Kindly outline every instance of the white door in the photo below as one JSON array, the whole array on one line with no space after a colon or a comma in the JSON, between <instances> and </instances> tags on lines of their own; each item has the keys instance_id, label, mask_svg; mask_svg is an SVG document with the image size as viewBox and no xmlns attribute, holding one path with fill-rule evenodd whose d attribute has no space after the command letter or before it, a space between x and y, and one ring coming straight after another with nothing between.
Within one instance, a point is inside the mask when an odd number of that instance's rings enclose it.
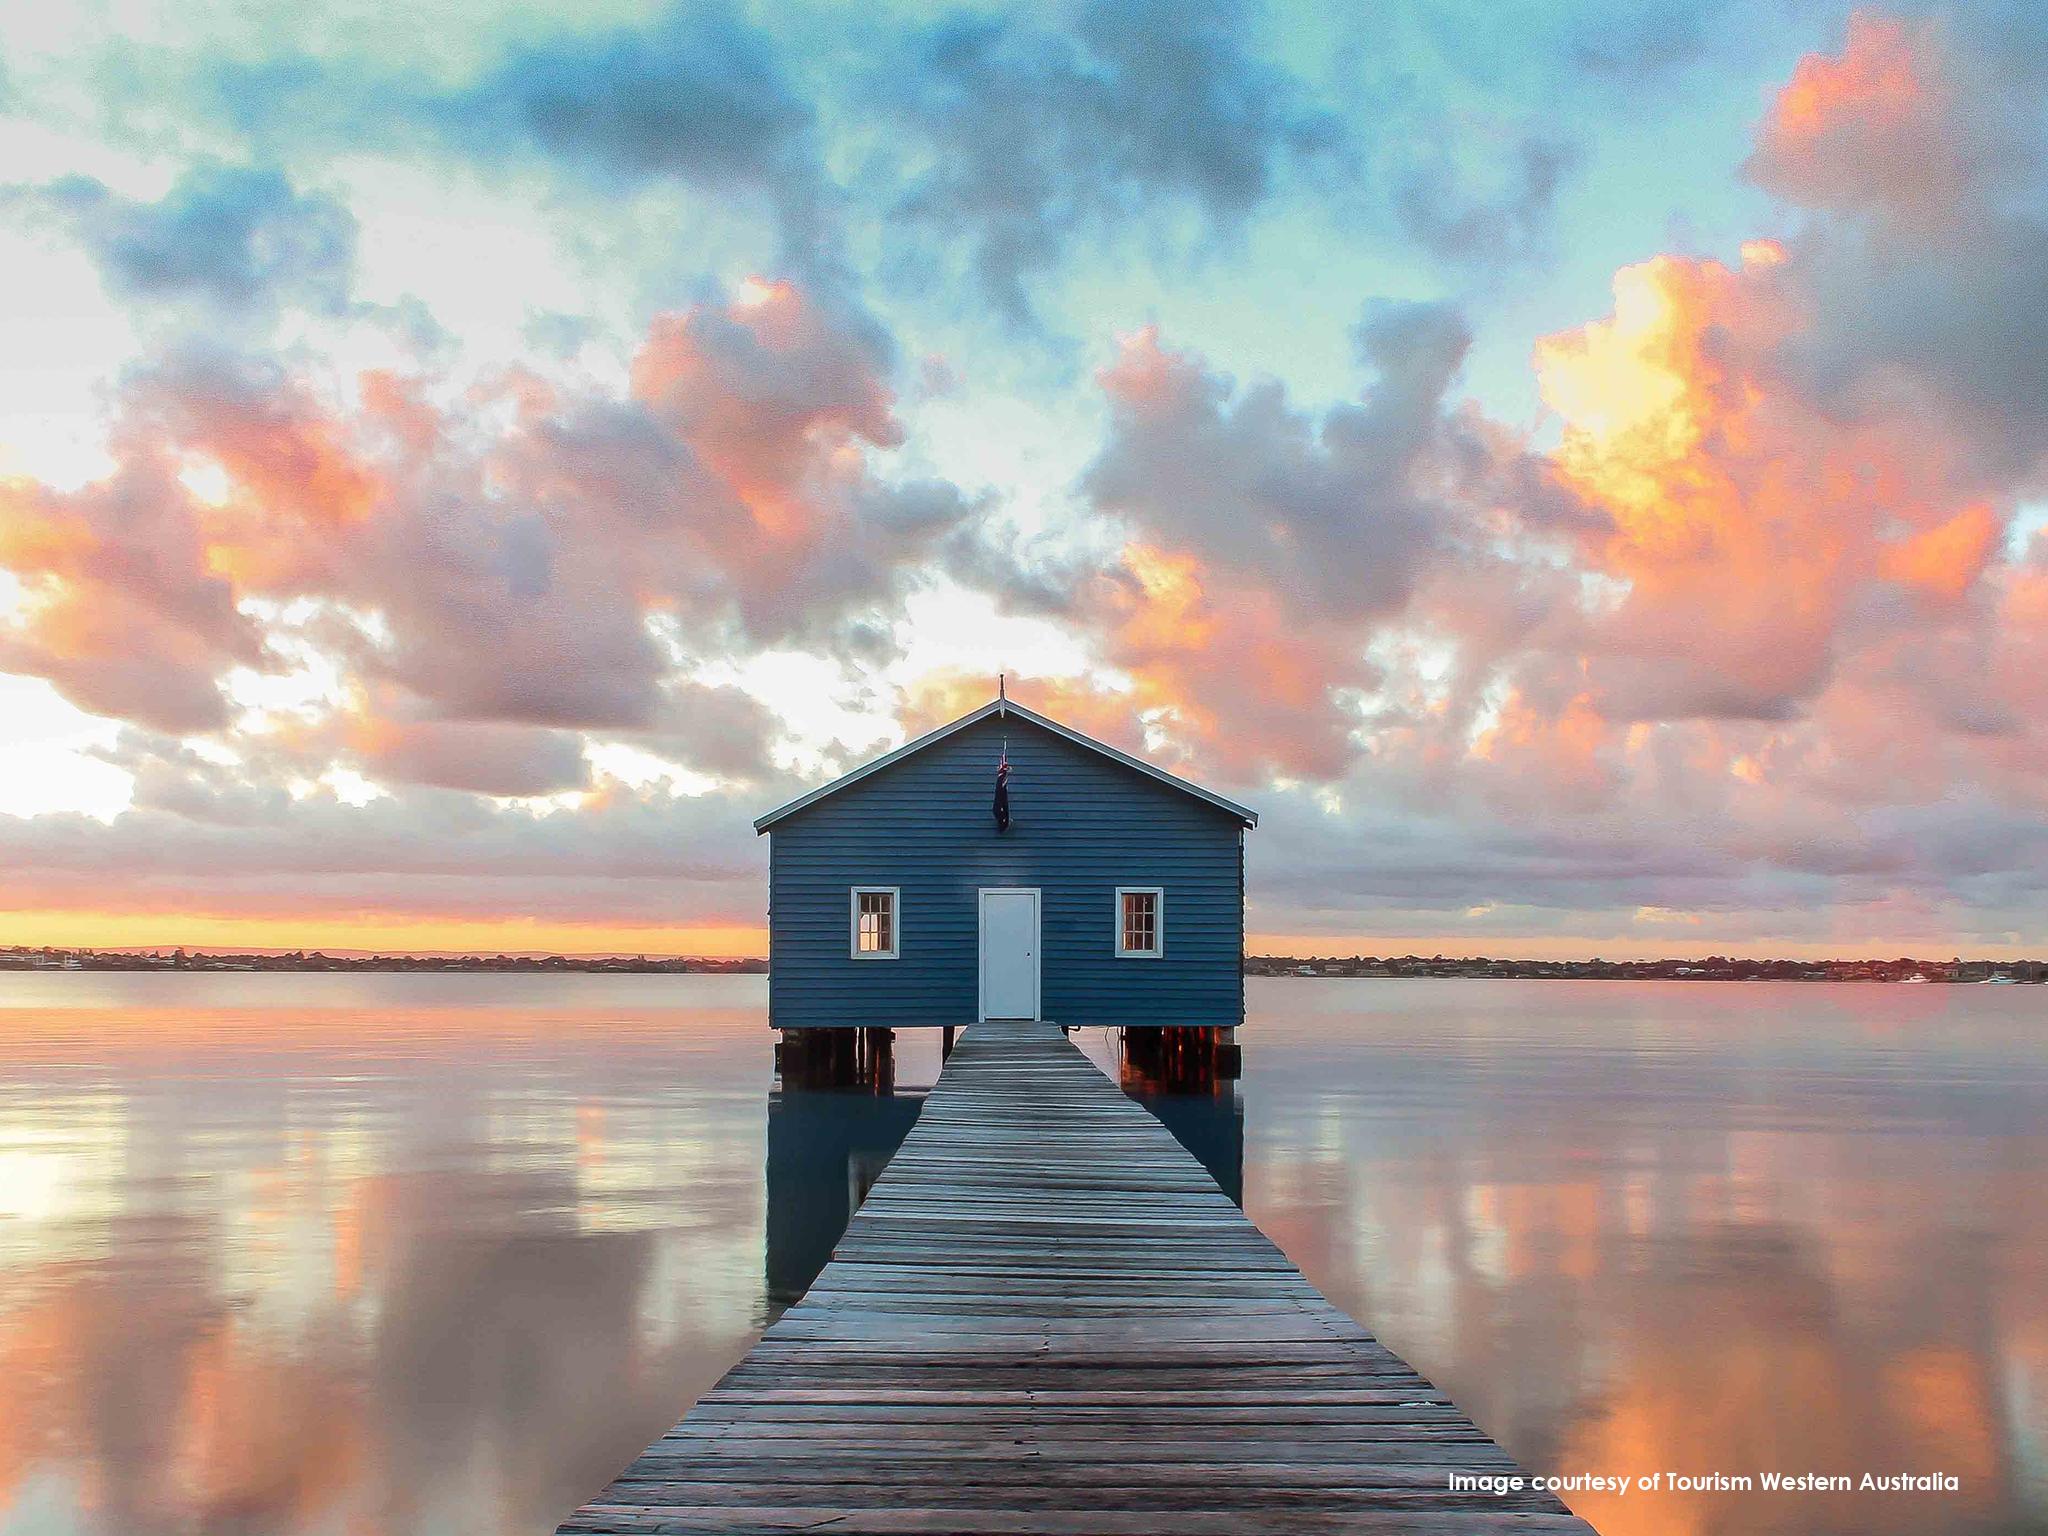
<instances>
[{"instance_id":1,"label":"white door","mask_svg":"<svg viewBox=\"0 0 2048 1536\"><path fill-rule=\"evenodd\" d=\"M984 889L980 893L980 1014L982 1018L1035 1019L1039 1016L1039 893L1037 889L1016 888L1012 889Z\"/></svg>"}]
</instances>

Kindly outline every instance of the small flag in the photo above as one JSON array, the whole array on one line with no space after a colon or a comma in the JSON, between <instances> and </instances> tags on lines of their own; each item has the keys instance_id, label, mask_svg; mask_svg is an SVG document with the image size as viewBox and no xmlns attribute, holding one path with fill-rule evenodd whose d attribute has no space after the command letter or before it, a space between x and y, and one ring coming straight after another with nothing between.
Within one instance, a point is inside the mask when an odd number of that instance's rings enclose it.
<instances>
[{"instance_id":1,"label":"small flag","mask_svg":"<svg viewBox=\"0 0 2048 1536\"><path fill-rule=\"evenodd\" d=\"M993 806L993 815L999 831L1006 831L1010 823L1008 784L1010 769L1007 759L1007 749L1005 744L996 772Z\"/></svg>"}]
</instances>

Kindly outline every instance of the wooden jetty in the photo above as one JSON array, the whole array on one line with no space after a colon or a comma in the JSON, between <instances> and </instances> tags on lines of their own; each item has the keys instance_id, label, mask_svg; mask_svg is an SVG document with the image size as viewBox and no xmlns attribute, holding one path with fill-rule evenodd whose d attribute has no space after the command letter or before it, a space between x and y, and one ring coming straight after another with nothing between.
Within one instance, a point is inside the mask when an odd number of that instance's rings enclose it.
<instances>
[{"instance_id":1,"label":"wooden jetty","mask_svg":"<svg viewBox=\"0 0 2048 1536\"><path fill-rule=\"evenodd\" d=\"M1321 1295L1150 1114L1122 1094L1053 1024L985 1021L966 1030L913 1128L808 1292L681 1422L560 1528L561 1533L958 1533L962 1536L1211 1536L1281 1532L1592 1533L1548 1494L1450 1491L1449 1473L1515 1475L1517 1466L1443 1395Z\"/></svg>"}]
</instances>

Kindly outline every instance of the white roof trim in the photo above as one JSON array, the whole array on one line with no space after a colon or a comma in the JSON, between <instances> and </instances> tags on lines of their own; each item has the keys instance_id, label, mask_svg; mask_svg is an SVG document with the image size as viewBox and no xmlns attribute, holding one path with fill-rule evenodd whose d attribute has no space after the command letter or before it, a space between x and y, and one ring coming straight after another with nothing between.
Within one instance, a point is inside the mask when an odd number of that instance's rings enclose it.
<instances>
[{"instance_id":1,"label":"white roof trim","mask_svg":"<svg viewBox=\"0 0 2048 1536\"><path fill-rule=\"evenodd\" d=\"M1234 815L1249 827L1257 827L1258 814L1241 805L1029 709L1013 701L999 698L768 812L753 823L757 834L767 831L775 823L993 714L1012 714L1171 787L1194 796Z\"/></svg>"}]
</instances>

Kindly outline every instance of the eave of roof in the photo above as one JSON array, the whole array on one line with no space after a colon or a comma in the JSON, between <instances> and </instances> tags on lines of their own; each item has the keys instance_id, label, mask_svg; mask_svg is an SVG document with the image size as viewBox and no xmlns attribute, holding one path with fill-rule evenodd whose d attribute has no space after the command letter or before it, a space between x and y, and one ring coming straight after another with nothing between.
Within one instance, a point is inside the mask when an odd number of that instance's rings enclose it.
<instances>
[{"instance_id":1,"label":"eave of roof","mask_svg":"<svg viewBox=\"0 0 2048 1536\"><path fill-rule=\"evenodd\" d=\"M757 834L768 831L775 823L826 798L848 786L902 760L991 715L1007 714L1016 716L1160 782L1209 803L1233 815L1249 828L1258 826L1257 812L1009 700L999 698L766 813L753 823Z\"/></svg>"}]
</instances>

